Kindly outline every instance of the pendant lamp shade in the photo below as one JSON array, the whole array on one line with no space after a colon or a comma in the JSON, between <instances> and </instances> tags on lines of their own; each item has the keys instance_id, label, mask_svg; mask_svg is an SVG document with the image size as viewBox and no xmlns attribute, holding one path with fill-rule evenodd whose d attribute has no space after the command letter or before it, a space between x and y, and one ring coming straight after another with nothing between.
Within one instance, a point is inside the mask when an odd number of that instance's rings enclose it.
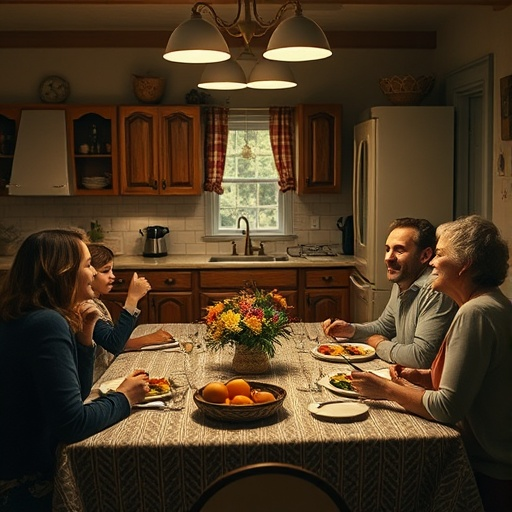
<instances>
[{"instance_id":1,"label":"pendant lamp shade","mask_svg":"<svg viewBox=\"0 0 512 512\"><path fill-rule=\"evenodd\" d=\"M324 59L332 55L330 46L324 33L317 23L301 14L295 14L295 15L282 21L271 35L267 48L263 55L266 59L291 62L297 62Z\"/></svg>"},{"instance_id":2,"label":"pendant lamp shade","mask_svg":"<svg viewBox=\"0 0 512 512\"><path fill-rule=\"evenodd\" d=\"M297 84L290 68L285 62L280 62L261 59L257 63L251 72L247 86L252 89L261 89L265 90L274 89L284 89L296 87Z\"/></svg>"},{"instance_id":3,"label":"pendant lamp shade","mask_svg":"<svg viewBox=\"0 0 512 512\"><path fill-rule=\"evenodd\" d=\"M234 59L229 59L229 60L222 62L207 64L198 84L198 87L205 89L218 90L237 90L246 88L247 86L245 73L239 64Z\"/></svg>"},{"instance_id":4,"label":"pendant lamp shade","mask_svg":"<svg viewBox=\"0 0 512 512\"><path fill-rule=\"evenodd\" d=\"M193 15L192 18L180 24L172 33L163 56L168 61L183 63L209 63L220 62L230 59L230 54L229 49L227 44L219 29L204 19L199 15Z\"/></svg>"}]
</instances>

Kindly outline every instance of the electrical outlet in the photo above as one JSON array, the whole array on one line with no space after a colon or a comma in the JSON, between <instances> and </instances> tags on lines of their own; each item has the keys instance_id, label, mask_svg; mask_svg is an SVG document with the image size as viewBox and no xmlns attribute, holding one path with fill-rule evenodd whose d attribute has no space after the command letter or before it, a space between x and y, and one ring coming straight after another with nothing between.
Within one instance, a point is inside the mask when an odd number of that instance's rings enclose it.
<instances>
[{"instance_id":1,"label":"electrical outlet","mask_svg":"<svg viewBox=\"0 0 512 512\"><path fill-rule=\"evenodd\" d=\"M310 229L314 230L318 230L319 228L319 216L311 216L310 219Z\"/></svg>"}]
</instances>

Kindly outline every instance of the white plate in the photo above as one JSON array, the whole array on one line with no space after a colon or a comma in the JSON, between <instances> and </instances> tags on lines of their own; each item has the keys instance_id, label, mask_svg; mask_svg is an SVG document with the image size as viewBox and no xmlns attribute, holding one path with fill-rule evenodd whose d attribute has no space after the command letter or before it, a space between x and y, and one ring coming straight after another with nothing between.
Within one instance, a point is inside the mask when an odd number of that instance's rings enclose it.
<instances>
[{"instance_id":1,"label":"white plate","mask_svg":"<svg viewBox=\"0 0 512 512\"><path fill-rule=\"evenodd\" d=\"M369 406L360 402L343 402L341 403L334 403L325 405L320 408L318 408L316 403L312 403L308 405L308 409L311 414L316 417L325 419L340 420L344 421L361 419L366 416L369 410Z\"/></svg>"},{"instance_id":2,"label":"white plate","mask_svg":"<svg viewBox=\"0 0 512 512\"><path fill-rule=\"evenodd\" d=\"M110 392L115 391L119 386L125 379L124 377L104 382L99 387L99 391L104 395ZM161 400L164 398L170 397L172 395L172 391L168 391L170 392L150 396L146 396L143 402L151 402L157 400Z\"/></svg>"},{"instance_id":3,"label":"white plate","mask_svg":"<svg viewBox=\"0 0 512 512\"><path fill-rule=\"evenodd\" d=\"M149 345L141 347L140 350L158 350L162 349L169 348L179 347L179 343L178 341L175 341L171 342L153 345Z\"/></svg>"},{"instance_id":4,"label":"white plate","mask_svg":"<svg viewBox=\"0 0 512 512\"><path fill-rule=\"evenodd\" d=\"M349 390L342 389L332 385L330 382L330 378L335 375L342 373L346 373L350 374L350 372L336 372L329 375L322 377L317 383L321 385L330 391L336 394L353 398L357 398L359 396L357 392ZM375 370L369 371L374 374L384 378L391 379L388 367L383 369Z\"/></svg>"},{"instance_id":5,"label":"white plate","mask_svg":"<svg viewBox=\"0 0 512 512\"><path fill-rule=\"evenodd\" d=\"M353 362L359 362L371 360L375 357L375 349L369 345L362 343L322 343L317 346L313 347L311 351L313 356L319 359L326 360L326 361L342 363L346 362L342 356L338 355L331 355L323 354L318 351L319 346L324 345L332 345L333 347L337 347L349 345L351 346L360 347L368 352L363 355L354 355L344 354L347 359Z\"/></svg>"}]
</instances>

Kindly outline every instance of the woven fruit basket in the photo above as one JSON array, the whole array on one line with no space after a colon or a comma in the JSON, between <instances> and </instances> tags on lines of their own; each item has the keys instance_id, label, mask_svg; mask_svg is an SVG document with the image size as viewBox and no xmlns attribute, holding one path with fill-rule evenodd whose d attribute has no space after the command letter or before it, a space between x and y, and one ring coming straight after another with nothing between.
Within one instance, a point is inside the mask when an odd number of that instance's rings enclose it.
<instances>
[{"instance_id":1,"label":"woven fruit basket","mask_svg":"<svg viewBox=\"0 0 512 512\"><path fill-rule=\"evenodd\" d=\"M230 422L247 422L259 420L270 416L274 414L280 409L287 394L284 389L276 385L253 381L247 381L252 389L271 392L275 396L275 401L245 405L231 405L220 403L207 402L202 396L202 391L204 387L196 391L193 396L194 401L199 410L203 412L208 417L215 420Z\"/></svg>"},{"instance_id":2,"label":"woven fruit basket","mask_svg":"<svg viewBox=\"0 0 512 512\"><path fill-rule=\"evenodd\" d=\"M397 75L387 78L381 78L379 84L382 91L393 105L399 105L406 106L419 105L424 98L429 94L435 81L435 77L431 75L423 75L416 77L409 75Z\"/></svg>"},{"instance_id":3,"label":"woven fruit basket","mask_svg":"<svg viewBox=\"0 0 512 512\"><path fill-rule=\"evenodd\" d=\"M160 102L165 91L166 79L159 77L148 77L133 75L133 87L134 93L138 100L144 103L155 104Z\"/></svg>"}]
</instances>

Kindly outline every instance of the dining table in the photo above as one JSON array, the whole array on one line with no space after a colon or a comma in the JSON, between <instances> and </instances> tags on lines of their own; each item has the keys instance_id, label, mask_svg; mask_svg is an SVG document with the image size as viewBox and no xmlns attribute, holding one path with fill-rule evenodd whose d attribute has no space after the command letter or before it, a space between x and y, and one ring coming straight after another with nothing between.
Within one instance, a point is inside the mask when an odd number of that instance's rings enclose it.
<instances>
[{"instance_id":1,"label":"dining table","mask_svg":"<svg viewBox=\"0 0 512 512\"><path fill-rule=\"evenodd\" d=\"M166 399L164 408L134 408L126 419L82 441L59 447L53 509L60 512L146 512L187 512L206 488L220 476L244 465L274 461L301 466L319 475L340 493L352 512L446 512L453 511L478 512L483 510L472 470L459 431L455 428L411 414L394 402L356 397L353 401L368 405L368 413L351 418L321 417L309 411L310 404L344 397L318 382L335 373L353 371L346 362L317 358L313 353L316 347L334 341L324 335L321 324L297 322L290 326L291 335L280 340L268 372L257 375L237 375L232 368L233 346L214 351L206 343L206 326L201 323L179 324L145 324L137 327L131 336L140 336L162 328L180 342L177 347L122 352L94 385L88 400L95 400L106 382L126 376L135 369L145 369L152 378L167 377L172 381L172 393ZM238 376L251 381L277 385L287 391L282 407L270 416L248 422L228 421L211 418L198 409L192 394L211 381L224 382ZM390 364L376 357L356 363L364 371L386 372Z\"/></svg>"}]
</instances>

